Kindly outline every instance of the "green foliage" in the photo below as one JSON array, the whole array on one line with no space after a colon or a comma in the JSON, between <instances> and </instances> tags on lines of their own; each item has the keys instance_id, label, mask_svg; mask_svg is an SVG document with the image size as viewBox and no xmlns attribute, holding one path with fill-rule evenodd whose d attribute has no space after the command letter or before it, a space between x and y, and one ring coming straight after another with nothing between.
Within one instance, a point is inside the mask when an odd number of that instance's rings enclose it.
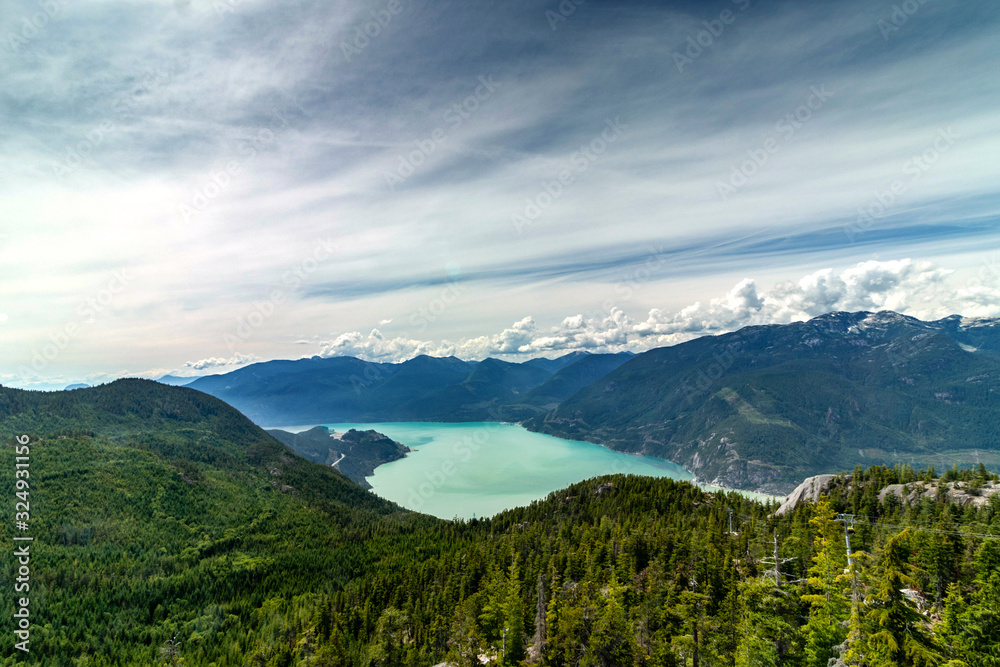
<instances>
[{"instance_id":1,"label":"green foliage","mask_svg":"<svg viewBox=\"0 0 1000 667\"><path fill-rule=\"evenodd\" d=\"M928 623L904 597L904 591L911 591L915 581L907 572L913 567L907 562L909 551L907 541L910 536L909 530L891 537L879 550L875 570L869 574L869 592L864 601L866 609L862 623L863 640L854 647L850 656L857 655L873 667L899 667L904 665L929 666L944 663L944 656L931 636Z\"/></svg>"},{"instance_id":2,"label":"green foliage","mask_svg":"<svg viewBox=\"0 0 1000 667\"><path fill-rule=\"evenodd\" d=\"M402 458L409 452L409 448L373 430L361 431L351 429L336 439L332 438L329 428L318 426L301 433L293 433L277 429L269 430L268 433L307 459L321 464L332 465L336 464L337 470L364 488L371 488L365 478L371 476L377 466Z\"/></svg>"},{"instance_id":3,"label":"green foliage","mask_svg":"<svg viewBox=\"0 0 1000 667\"><path fill-rule=\"evenodd\" d=\"M846 566L846 551L840 547L842 526L835 521L835 514L828 499L824 497L817 502L809 524L814 532L813 553L807 581L809 592L801 596L802 601L809 605L809 618L802 631L805 636L805 664L809 667L826 667L830 659L835 657L833 648L845 642L847 633L845 625L850 611L849 600L844 594L843 585L838 583Z\"/></svg>"},{"instance_id":4,"label":"green foliage","mask_svg":"<svg viewBox=\"0 0 1000 667\"><path fill-rule=\"evenodd\" d=\"M220 402L193 391L133 380L64 394L45 394L0 390L0 425L8 463L0 468L4 489L13 486L11 435L27 432L32 438L32 653L21 662L48 666L181 664L197 667L336 665L476 665L484 655L496 664L587 665L824 665L847 637L847 660L866 665L935 665L958 659L971 666L1000 666L1000 544L987 536L1000 534L1000 497L978 508L959 508L943 498L879 504L880 487L922 479L927 473L902 467L858 469L851 484L835 483L828 498L776 517L770 507L733 493L707 493L687 483L622 475L585 481L532 504L485 520L447 522L407 512L364 491L331 469L301 459ZM833 519L842 511L862 516L854 540L860 604L852 605L842 525ZM766 571L776 534L784 576L780 590ZM6 664L14 664L12 617L0 617ZM734 512L734 533L728 531L728 509ZM12 538L9 521L0 537Z\"/></svg>"},{"instance_id":5,"label":"green foliage","mask_svg":"<svg viewBox=\"0 0 1000 667\"><path fill-rule=\"evenodd\" d=\"M989 350L971 353L962 348L969 336L951 322L927 323L893 314L833 313L806 322L745 328L733 333L705 337L643 353L561 403L553 412L527 420L528 428L562 437L601 443L618 450L660 456L686 465L696 459L700 477L724 480L730 486L788 493L806 476L853 467L857 462L887 464L902 460L928 465L944 455L972 467L983 450L996 463L1000 439L1000 360L995 353L1000 336L997 326L978 334L990 339Z\"/></svg>"}]
</instances>

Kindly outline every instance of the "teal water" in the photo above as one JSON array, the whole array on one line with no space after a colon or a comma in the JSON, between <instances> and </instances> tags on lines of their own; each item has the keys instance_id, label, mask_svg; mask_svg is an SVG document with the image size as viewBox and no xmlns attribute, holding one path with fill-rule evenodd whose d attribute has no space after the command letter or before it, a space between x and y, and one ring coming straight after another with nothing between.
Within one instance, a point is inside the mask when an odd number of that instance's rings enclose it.
<instances>
[{"instance_id":1,"label":"teal water","mask_svg":"<svg viewBox=\"0 0 1000 667\"><path fill-rule=\"evenodd\" d=\"M410 509L447 519L491 516L503 510L526 505L568 485L596 476L621 473L690 480L694 477L681 467L665 460L619 453L598 445L566 440L531 432L518 425L491 423L419 423L325 424L329 428L342 433L353 427L360 430L373 429L415 450L402 459L378 467L368 480L376 494Z\"/></svg>"}]
</instances>

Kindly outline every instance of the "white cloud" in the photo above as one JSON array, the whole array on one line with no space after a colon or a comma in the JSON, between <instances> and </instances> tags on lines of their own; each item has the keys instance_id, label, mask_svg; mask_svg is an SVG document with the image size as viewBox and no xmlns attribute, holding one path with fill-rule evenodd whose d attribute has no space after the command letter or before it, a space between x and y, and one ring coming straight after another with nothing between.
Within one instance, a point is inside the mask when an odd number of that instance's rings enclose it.
<instances>
[{"instance_id":1,"label":"white cloud","mask_svg":"<svg viewBox=\"0 0 1000 667\"><path fill-rule=\"evenodd\" d=\"M755 282L749 279L743 280L724 297L713 299L708 304L696 303L672 315L656 310L651 311L647 320L635 328L640 335L667 336L679 334L696 335L729 331L748 325L802 321L831 311L868 311L891 310L927 319L970 310L972 303L947 281L951 271L936 266L931 263L905 259L893 261L868 261L849 268L836 275L832 269L824 269L805 276L796 282L778 283L770 292L760 293ZM1000 294L995 287L979 286L989 294Z\"/></svg>"},{"instance_id":2,"label":"white cloud","mask_svg":"<svg viewBox=\"0 0 1000 667\"><path fill-rule=\"evenodd\" d=\"M184 368L186 368L198 371L210 369L228 368L245 365L254 362L261 361L257 355L237 353L229 359L217 357L208 358L195 361L189 361L184 364Z\"/></svg>"},{"instance_id":3,"label":"white cloud","mask_svg":"<svg viewBox=\"0 0 1000 667\"><path fill-rule=\"evenodd\" d=\"M769 291L762 292L753 279L743 279L724 295L705 303L697 302L672 313L652 308L644 321L636 322L621 309L613 306L607 314L589 315L578 314L565 317L558 326L540 330L533 317L526 317L499 333L461 340L432 342L400 338L387 339L377 328L367 336L359 332L342 333L331 341L321 343L320 356L350 356L379 361L401 361L423 353L434 356L454 355L464 359L480 359L490 356L524 357L579 350L595 352L642 351L660 346L676 344L696 337L733 331L745 326L803 321L822 314L837 311L869 311L892 310L923 319L939 319L956 313L976 317L1000 316L1000 280L996 274L986 272L964 285L952 285L953 272L925 261L904 260L864 262L835 273L832 268L820 269L797 280L778 283Z\"/></svg>"},{"instance_id":4,"label":"white cloud","mask_svg":"<svg viewBox=\"0 0 1000 667\"><path fill-rule=\"evenodd\" d=\"M822 266L905 252L982 252L1000 240L997 232L974 231L996 217L1000 124L998 87L984 85L997 71L996 16L985 3L968 3L967 12L929 3L885 48L871 3L782 3L772 11L750 9L682 74L671 57L711 16L694 3L627 3L584 11L563 27L577 38L557 39L531 3L447 3L407 9L350 64L336 46L370 18L367 3L244 2L220 17L207 0L158 3L70 3L19 56L0 59L0 76L14 83L0 105L19 132L0 133L5 160L0 163L0 262L0 303L10 318L0 329L4 373L28 364L52 335L78 319L80 303L102 293L112 271L128 268L137 277L47 371L73 379L111 368L169 367L219 351L219 341L278 288L283 304L242 350L267 358L294 356L338 322L322 353L393 359L429 352L474 356L653 346L758 321L788 321L834 308L881 307L933 312L934 299L922 304L914 276L819 273L787 286L772 285L775 277L808 258ZM666 264L628 311L583 315L605 276L573 275L575 261L649 247L705 248ZM827 86L834 96L790 137L779 133L780 150L732 197L721 201L716 186L776 134L776 124L807 101L812 86ZM520 233L510 222L529 199L544 201L560 171L618 115L627 129ZM420 300L415 291L456 275L465 295L418 341L394 334ZM846 238L858 209L886 196L914 156L924 155L947 126L958 140L874 220ZM444 126L449 133L404 186L390 193L383 176ZM675 281L747 267L754 279L725 294L697 284L677 303ZM443 114L474 91L483 73L502 86L457 128ZM965 315L988 314L996 301L992 288L965 286L949 297ZM792 236L822 229L837 233L771 245L751 242L740 255L718 239ZM195 190L215 195L197 218L185 224L178 206L194 200ZM21 31L22 10L0 15L0 34ZM334 240L331 258L313 264L316 238ZM552 268L553 285L535 286L530 270ZM86 153L70 174L53 168L72 153ZM932 296L940 286L931 271L922 292ZM235 159L240 172L231 178L220 171ZM448 34L448 49L427 36ZM208 369L230 360L202 359ZM366 333L373 324L389 337Z\"/></svg>"}]
</instances>

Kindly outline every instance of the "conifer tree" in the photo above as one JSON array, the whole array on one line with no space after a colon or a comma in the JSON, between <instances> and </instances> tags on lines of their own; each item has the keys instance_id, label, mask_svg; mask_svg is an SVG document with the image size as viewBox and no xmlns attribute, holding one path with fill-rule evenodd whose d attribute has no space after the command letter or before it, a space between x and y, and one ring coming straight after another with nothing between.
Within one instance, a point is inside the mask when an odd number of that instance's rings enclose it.
<instances>
[{"instance_id":1,"label":"conifer tree","mask_svg":"<svg viewBox=\"0 0 1000 667\"><path fill-rule=\"evenodd\" d=\"M502 605L502 615L504 627L503 646L503 654L504 664L516 664L525 657L524 620L524 614L522 604L519 558L515 557L509 569L505 596Z\"/></svg>"},{"instance_id":2,"label":"conifer tree","mask_svg":"<svg viewBox=\"0 0 1000 667\"><path fill-rule=\"evenodd\" d=\"M822 497L815 505L814 514L809 523L815 532L812 562L809 568L807 581L810 592L801 596L802 601L810 605L808 621L803 629L805 640L805 664L809 667L825 667L833 656L835 647L843 643L847 634L844 624L850 614L850 606L836 580L846 564L846 553L841 549L840 526L835 520L836 515L826 497Z\"/></svg>"},{"instance_id":3,"label":"conifer tree","mask_svg":"<svg viewBox=\"0 0 1000 667\"><path fill-rule=\"evenodd\" d=\"M536 603L535 633L532 639L532 644L529 657L531 662L536 662L540 661L545 649L547 636L547 603L544 578L542 574L539 574L538 579Z\"/></svg>"},{"instance_id":4,"label":"conifer tree","mask_svg":"<svg viewBox=\"0 0 1000 667\"><path fill-rule=\"evenodd\" d=\"M481 663L479 657L484 648L475 613L474 600L470 599L457 609L452 627L448 656L449 662L457 667L478 667Z\"/></svg>"},{"instance_id":5,"label":"conifer tree","mask_svg":"<svg viewBox=\"0 0 1000 667\"><path fill-rule=\"evenodd\" d=\"M847 659L861 659L868 667L931 667L944 662L944 655L928 630L928 622L908 602L903 591L912 587L915 580L908 574L909 566L906 559L910 534L908 529L889 539L880 550L874 570L869 577L869 589L864 601L865 605L861 623L862 633L861 641L851 649Z\"/></svg>"},{"instance_id":6,"label":"conifer tree","mask_svg":"<svg viewBox=\"0 0 1000 667\"><path fill-rule=\"evenodd\" d=\"M957 583L949 586L944 609L941 633L944 640L958 657L970 667L1000 667L1000 541L988 540L979 550L975 559L976 576L972 593L966 599Z\"/></svg>"},{"instance_id":7,"label":"conifer tree","mask_svg":"<svg viewBox=\"0 0 1000 667\"><path fill-rule=\"evenodd\" d=\"M617 578L613 576L608 588L607 596L590 637L588 651L585 658L581 663L581 667L626 667L634 663L637 651L635 640L620 600L624 587L618 583Z\"/></svg>"}]
</instances>

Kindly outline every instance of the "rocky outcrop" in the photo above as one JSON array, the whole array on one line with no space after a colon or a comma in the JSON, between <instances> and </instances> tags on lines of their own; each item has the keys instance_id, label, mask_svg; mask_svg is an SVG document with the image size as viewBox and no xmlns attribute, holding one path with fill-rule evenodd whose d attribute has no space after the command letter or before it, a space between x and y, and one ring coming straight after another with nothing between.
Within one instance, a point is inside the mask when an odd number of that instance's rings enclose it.
<instances>
[{"instance_id":1,"label":"rocky outcrop","mask_svg":"<svg viewBox=\"0 0 1000 667\"><path fill-rule=\"evenodd\" d=\"M844 475L824 474L807 478L790 494L784 500L776 512L777 515L783 515L795 507L801 502L817 501L821 495L827 492L835 482L842 482L849 483L852 477L851 475Z\"/></svg>"},{"instance_id":2,"label":"rocky outcrop","mask_svg":"<svg viewBox=\"0 0 1000 667\"><path fill-rule=\"evenodd\" d=\"M1000 482L986 481L976 485L970 482L943 482L939 480L927 481L916 481L905 484L892 484L881 489L878 496L880 503L884 503L888 497L893 496L908 504L925 499L936 499L939 493L945 493L949 500L963 507L969 506L980 507L987 504L994 495L1000 495ZM841 475L825 474L807 478L790 494L783 501L775 513L782 516L803 502L816 502L823 494L828 493L834 486L843 485L849 487L852 480L852 475Z\"/></svg>"},{"instance_id":3,"label":"rocky outcrop","mask_svg":"<svg viewBox=\"0 0 1000 667\"><path fill-rule=\"evenodd\" d=\"M372 488L366 479L380 465L403 458L410 450L407 446L401 444L374 430L360 431L352 429L344 433L331 433L329 429L323 426L318 426L298 434L275 429L267 432L305 458L321 464L333 466L347 477L364 488ZM281 474L272 469L272 475Z\"/></svg>"},{"instance_id":4,"label":"rocky outcrop","mask_svg":"<svg viewBox=\"0 0 1000 667\"><path fill-rule=\"evenodd\" d=\"M935 499L938 495L940 487L950 500L963 507L971 505L977 507L987 504L992 496L1000 494L1000 483L989 481L976 488L968 482L950 482L939 485L939 482L914 482L907 484L895 484L887 486L879 492L879 501L884 503L888 496L893 495L908 504L924 498Z\"/></svg>"}]
</instances>

